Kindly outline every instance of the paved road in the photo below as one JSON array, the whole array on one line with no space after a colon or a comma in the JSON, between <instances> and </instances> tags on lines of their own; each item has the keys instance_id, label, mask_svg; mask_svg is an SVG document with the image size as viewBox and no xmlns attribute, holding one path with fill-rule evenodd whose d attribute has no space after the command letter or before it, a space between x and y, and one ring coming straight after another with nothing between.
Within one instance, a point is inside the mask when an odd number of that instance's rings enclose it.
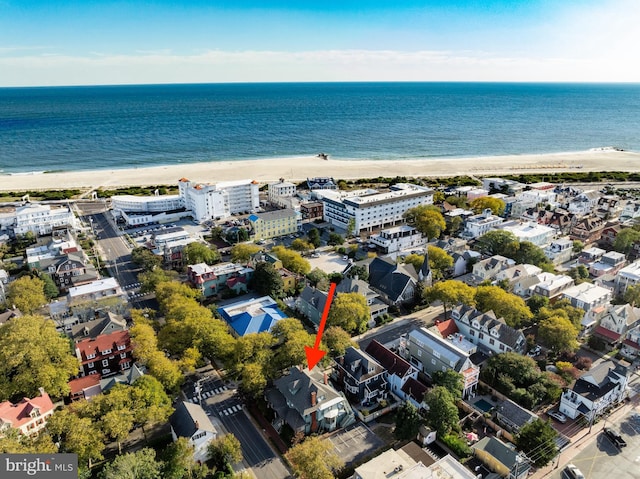
<instances>
[{"instance_id":1,"label":"paved road","mask_svg":"<svg viewBox=\"0 0 640 479\"><path fill-rule=\"evenodd\" d=\"M228 432L232 433L241 443L244 459L242 465L235 465L234 469L238 471L244 467L251 468L256 476L261 479L281 479L289 477L289 473L282 462L264 438L261 430L256 427L249 417L243 402L234 387L229 386L218 378L214 377L200 382L202 403L208 415L217 418ZM198 396L196 389L189 387L186 393L190 401Z\"/></svg>"},{"instance_id":2,"label":"paved road","mask_svg":"<svg viewBox=\"0 0 640 479\"><path fill-rule=\"evenodd\" d=\"M442 307L429 307L422 310L397 318L391 323L370 331L360 336L357 340L361 349L365 349L371 341L376 340L383 344L387 344L397 340L401 336L416 328L433 326L436 317L442 314Z\"/></svg>"}]
</instances>

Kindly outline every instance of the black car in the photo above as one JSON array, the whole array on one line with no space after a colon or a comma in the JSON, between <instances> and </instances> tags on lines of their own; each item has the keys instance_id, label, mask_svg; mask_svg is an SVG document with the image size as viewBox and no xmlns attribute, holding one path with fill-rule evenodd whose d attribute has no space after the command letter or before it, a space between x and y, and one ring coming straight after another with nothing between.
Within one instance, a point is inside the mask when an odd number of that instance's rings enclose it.
<instances>
[{"instance_id":1,"label":"black car","mask_svg":"<svg viewBox=\"0 0 640 479\"><path fill-rule=\"evenodd\" d=\"M622 436L610 428L606 427L603 430L604 435L618 448L626 447L627 445L626 441L621 437Z\"/></svg>"}]
</instances>

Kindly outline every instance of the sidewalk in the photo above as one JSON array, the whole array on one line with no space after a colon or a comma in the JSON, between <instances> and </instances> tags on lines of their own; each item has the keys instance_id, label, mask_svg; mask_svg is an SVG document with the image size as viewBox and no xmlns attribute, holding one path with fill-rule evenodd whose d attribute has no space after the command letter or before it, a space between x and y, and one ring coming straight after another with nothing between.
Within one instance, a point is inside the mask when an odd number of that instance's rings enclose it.
<instances>
[{"instance_id":1,"label":"sidewalk","mask_svg":"<svg viewBox=\"0 0 640 479\"><path fill-rule=\"evenodd\" d=\"M640 394L636 394L629 402L625 402L609 415L593 425L589 434L588 428L574 441L565 449L560 453L559 458L555 460L549 465L536 471L531 477L533 479L542 479L547 477L553 473L558 469L560 470L570 463L575 456L589 445L593 441L607 424L615 423L631 411L640 404Z\"/></svg>"}]
</instances>

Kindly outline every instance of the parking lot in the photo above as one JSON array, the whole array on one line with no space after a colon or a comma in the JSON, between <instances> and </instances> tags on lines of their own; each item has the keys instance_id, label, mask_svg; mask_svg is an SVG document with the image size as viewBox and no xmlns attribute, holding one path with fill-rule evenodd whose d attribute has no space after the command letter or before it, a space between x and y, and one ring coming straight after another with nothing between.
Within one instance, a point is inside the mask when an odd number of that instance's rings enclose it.
<instances>
[{"instance_id":1,"label":"parking lot","mask_svg":"<svg viewBox=\"0 0 640 479\"><path fill-rule=\"evenodd\" d=\"M329 436L329 439L332 443L339 457L344 461L347 466L363 457L372 453L384 445L384 442L377 436L365 425L360 423L349 427Z\"/></svg>"},{"instance_id":2,"label":"parking lot","mask_svg":"<svg viewBox=\"0 0 640 479\"><path fill-rule=\"evenodd\" d=\"M317 253L317 257L309 256L305 258L311 263L311 269L318 268L328 273L340 273L344 270L348 263L348 260L343 259L343 256L330 251L322 251Z\"/></svg>"}]
</instances>

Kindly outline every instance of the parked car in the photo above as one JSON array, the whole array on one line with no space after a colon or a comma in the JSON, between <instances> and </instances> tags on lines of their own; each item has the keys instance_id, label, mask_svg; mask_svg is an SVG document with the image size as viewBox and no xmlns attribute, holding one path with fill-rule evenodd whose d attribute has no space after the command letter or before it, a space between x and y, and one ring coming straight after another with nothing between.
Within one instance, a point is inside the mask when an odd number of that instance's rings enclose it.
<instances>
[{"instance_id":1,"label":"parked car","mask_svg":"<svg viewBox=\"0 0 640 479\"><path fill-rule=\"evenodd\" d=\"M553 418L559 422L563 424L567 422L567 417L563 414L558 411L554 410L551 410L547 412L548 416Z\"/></svg>"},{"instance_id":2,"label":"parked car","mask_svg":"<svg viewBox=\"0 0 640 479\"><path fill-rule=\"evenodd\" d=\"M570 479L584 479L584 475L582 473L576 466L572 464L569 464L564 468L563 473L563 477L566 477Z\"/></svg>"},{"instance_id":3,"label":"parked car","mask_svg":"<svg viewBox=\"0 0 640 479\"><path fill-rule=\"evenodd\" d=\"M626 447L627 445L626 441L622 438L620 434L619 434L611 428L605 427L603 430L604 435L618 448Z\"/></svg>"}]
</instances>

